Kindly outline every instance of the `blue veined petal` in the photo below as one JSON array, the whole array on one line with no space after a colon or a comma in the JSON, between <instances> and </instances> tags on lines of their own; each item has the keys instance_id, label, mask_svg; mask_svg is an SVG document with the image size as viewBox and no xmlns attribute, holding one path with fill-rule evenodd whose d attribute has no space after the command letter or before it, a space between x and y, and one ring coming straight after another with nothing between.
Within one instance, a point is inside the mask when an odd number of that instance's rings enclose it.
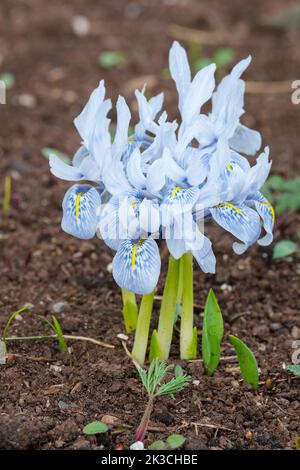
<instances>
[{"instance_id":1,"label":"blue veined petal","mask_svg":"<svg viewBox=\"0 0 300 470\"><path fill-rule=\"evenodd\" d=\"M74 181L84 179L84 175L80 168L70 165L63 161L55 154L51 154L49 157L50 170L53 175L61 179L68 181Z\"/></svg>"},{"instance_id":2,"label":"blue veined petal","mask_svg":"<svg viewBox=\"0 0 300 470\"><path fill-rule=\"evenodd\" d=\"M243 153L247 155L255 155L258 150L260 149L262 141L260 133L257 131L249 128L243 125L239 124L236 128L234 133L232 137L230 138L229 143L230 147L236 151Z\"/></svg>"},{"instance_id":3,"label":"blue veined petal","mask_svg":"<svg viewBox=\"0 0 300 470\"><path fill-rule=\"evenodd\" d=\"M160 226L160 215L159 206L157 201L144 198L139 205L139 221L140 229L141 233L147 234L154 234L159 232Z\"/></svg>"},{"instance_id":4,"label":"blue veined petal","mask_svg":"<svg viewBox=\"0 0 300 470\"><path fill-rule=\"evenodd\" d=\"M126 167L127 175L129 181L133 187L133 188L138 189L144 189L146 186L146 178L142 170L142 164L140 151L137 147L130 156Z\"/></svg>"},{"instance_id":5,"label":"blue veined petal","mask_svg":"<svg viewBox=\"0 0 300 470\"><path fill-rule=\"evenodd\" d=\"M191 81L191 73L189 64L187 54L184 48L176 41L174 41L170 50L169 55L169 65L170 73L172 77L175 82L179 97L179 110L182 111L184 100L189 88Z\"/></svg>"},{"instance_id":6,"label":"blue veined petal","mask_svg":"<svg viewBox=\"0 0 300 470\"><path fill-rule=\"evenodd\" d=\"M167 226L172 218L176 216L185 212L191 211L198 199L199 195L199 189L196 187L187 188L183 188L179 185L174 184L169 186L165 192L162 203L161 208L162 218L162 222L163 226Z\"/></svg>"},{"instance_id":7,"label":"blue veined petal","mask_svg":"<svg viewBox=\"0 0 300 470\"><path fill-rule=\"evenodd\" d=\"M162 158L164 163L165 175L169 178L176 183L183 183L186 178L185 172L181 166L174 160L169 149L167 148L166 148L163 153L163 154Z\"/></svg>"},{"instance_id":8,"label":"blue veined petal","mask_svg":"<svg viewBox=\"0 0 300 470\"><path fill-rule=\"evenodd\" d=\"M245 84L240 78L241 75L248 66L251 60L250 55L248 58L241 61L233 68L230 74L223 78L212 98L212 112L210 117L216 128L216 132L218 136L222 135L227 139L231 138L237 126L238 120L243 113Z\"/></svg>"},{"instance_id":9,"label":"blue veined petal","mask_svg":"<svg viewBox=\"0 0 300 470\"><path fill-rule=\"evenodd\" d=\"M231 233L237 238L243 242L242 244L238 243L234 243L233 246L234 251L238 254L242 254L247 248L258 240L261 230L260 218L256 211L255 211L244 204L236 205L225 202L213 207L210 211L213 218L218 224Z\"/></svg>"},{"instance_id":10,"label":"blue veined petal","mask_svg":"<svg viewBox=\"0 0 300 470\"><path fill-rule=\"evenodd\" d=\"M99 238L103 239L107 246L116 251L118 248L123 238L121 228L119 217L120 199L117 197L112 197L104 207L102 208L97 229L98 229L97 234Z\"/></svg>"},{"instance_id":11,"label":"blue veined petal","mask_svg":"<svg viewBox=\"0 0 300 470\"><path fill-rule=\"evenodd\" d=\"M98 212L101 205L101 198L99 190L89 185L74 185L69 189L65 195L62 206L63 208L62 228L65 232L82 239L89 239L94 237L96 231L98 220Z\"/></svg>"},{"instance_id":12,"label":"blue veined petal","mask_svg":"<svg viewBox=\"0 0 300 470\"><path fill-rule=\"evenodd\" d=\"M165 166L163 159L158 159L153 162L150 166L147 173L146 180L146 185L147 189L151 194L155 195L159 195L160 192L166 183Z\"/></svg>"},{"instance_id":13,"label":"blue veined petal","mask_svg":"<svg viewBox=\"0 0 300 470\"><path fill-rule=\"evenodd\" d=\"M201 150L191 147L186 150L184 158L186 162L186 175L188 183L192 186L198 186L202 184L207 177L209 172L211 155L207 154L202 154Z\"/></svg>"},{"instance_id":14,"label":"blue veined petal","mask_svg":"<svg viewBox=\"0 0 300 470\"><path fill-rule=\"evenodd\" d=\"M160 272L161 263L159 251L157 244L153 239L150 238L145 240L124 240L120 245L112 263L113 269L113 276L117 284L122 288L136 293L142 295L152 292L157 284Z\"/></svg>"},{"instance_id":15,"label":"blue veined petal","mask_svg":"<svg viewBox=\"0 0 300 470\"><path fill-rule=\"evenodd\" d=\"M89 152L88 151L84 145L81 145L75 153L73 157L72 162L73 166L78 167L79 167L85 158L89 156Z\"/></svg>"},{"instance_id":16,"label":"blue veined petal","mask_svg":"<svg viewBox=\"0 0 300 470\"><path fill-rule=\"evenodd\" d=\"M166 243L169 251L172 256L176 259L180 259L182 256L186 251L185 243L184 240L177 239L171 238L173 237L170 237L166 238Z\"/></svg>"},{"instance_id":17,"label":"blue veined petal","mask_svg":"<svg viewBox=\"0 0 300 470\"><path fill-rule=\"evenodd\" d=\"M121 160L124 164L125 165L127 164L131 154L132 154L135 149L140 147L141 145L141 143L137 141L136 141L134 136L128 138L127 146L124 152L121 157Z\"/></svg>"},{"instance_id":18,"label":"blue veined petal","mask_svg":"<svg viewBox=\"0 0 300 470\"><path fill-rule=\"evenodd\" d=\"M157 95L150 98L148 102L149 105L151 109L152 113L151 114L153 120L161 110L162 108L164 97L164 93L161 93Z\"/></svg>"},{"instance_id":19,"label":"blue veined petal","mask_svg":"<svg viewBox=\"0 0 300 470\"><path fill-rule=\"evenodd\" d=\"M218 181L226 168L231 159L231 152L228 143L226 139L222 137L220 137L217 143L216 150L213 154L210 160L210 171L208 177L208 181Z\"/></svg>"},{"instance_id":20,"label":"blue veined petal","mask_svg":"<svg viewBox=\"0 0 300 470\"><path fill-rule=\"evenodd\" d=\"M197 261L200 267L204 273L215 273L216 267L216 259L212 249L212 245L210 241L207 237L204 237L203 245L202 248L196 250L192 250L193 255Z\"/></svg>"},{"instance_id":21,"label":"blue veined petal","mask_svg":"<svg viewBox=\"0 0 300 470\"><path fill-rule=\"evenodd\" d=\"M267 199L259 192L252 196L249 196L249 200L246 200L245 203L253 207L254 206L261 218L263 223L263 227L266 233L265 236L258 240L258 244L262 246L266 246L272 243L273 239L273 231L275 220L275 213L274 209Z\"/></svg>"},{"instance_id":22,"label":"blue veined petal","mask_svg":"<svg viewBox=\"0 0 300 470\"><path fill-rule=\"evenodd\" d=\"M127 177L124 170L124 165L122 161L116 159L112 159L107 165L103 175L103 182L107 190L113 195L119 195L124 194L132 190L132 187L128 181Z\"/></svg>"},{"instance_id":23,"label":"blue veined petal","mask_svg":"<svg viewBox=\"0 0 300 470\"><path fill-rule=\"evenodd\" d=\"M215 80L214 75L216 68L216 64L211 64L199 71L195 76L186 94L183 105L182 110L182 120L187 124L193 122L193 119L196 119L200 112L202 105L208 101L211 97L213 90L215 86Z\"/></svg>"},{"instance_id":24,"label":"blue veined petal","mask_svg":"<svg viewBox=\"0 0 300 470\"><path fill-rule=\"evenodd\" d=\"M135 89L135 94L138 104L140 123L135 127L135 131L138 135L142 135L145 131L149 131L155 134L158 126L154 121L153 109L147 100L144 94L145 88L141 91Z\"/></svg>"},{"instance_id":25,"label":"blue veined petal","mask_svg":"<svg viewBox=\"0 0 300 470\"><path fill-rule=\"evenodd\" d=\"M94 128L95 124L95 119L99 108L103 103L105 95L105 87L104 82L105 81L101 80L98 86L91 94L87 103L81 113L75 118L74 123L78 131L84 142L87 142L91 133Z\"/></svg>"},{"instance_id":26,"label":"blue veined petal","mask_svg":"<svg viewBox=\"0 0 300 470\"><path fill-rule=\"evenodd\" d=\"M122 96L119 96L116 107L117 109L117 126L114 141L112 147L112 151L115 158L120 158L124 152L127 146L128 142L128 132L131 115L130 111L127 104L125 100Z\"/></svg>"},{"instance_id":27,"label":"blue veined petal","mask_svg":"<svg viewBox=\"0 0 300 470\"><path fill-rule=\"evenodd\" d=\"M249 195L257 192L262 187L266 180L269 174L271 167L272 162L269 159L269 147L265 147L264 152L261 153L257 159L256 165L252 166L246 175L244 187L239 196L239 201L245 200Z\"/></svg>"}]
</instances>

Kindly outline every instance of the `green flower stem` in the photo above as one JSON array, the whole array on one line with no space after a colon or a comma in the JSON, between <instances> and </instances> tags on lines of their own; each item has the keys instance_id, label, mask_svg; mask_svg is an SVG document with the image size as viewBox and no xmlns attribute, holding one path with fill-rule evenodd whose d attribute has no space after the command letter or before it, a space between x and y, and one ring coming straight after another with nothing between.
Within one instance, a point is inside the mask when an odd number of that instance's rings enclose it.
<instances>
[{"instance_id":1,"label":"green flower stem","mask_svg":"<svg viewBox=\"0 0 300 470\"><path fill-rule=\"evenodd\" d=\"M150 322L153 306L154 295L155 291L151 293L143 296L137 321L135 337L132 352L132 356L140 365L144 364L148 342Z\"/></svg>"},{"instance_id":2,"label":"green flower stem","mask_svg":"<svg viewBox=\"0 0 300 470\"><path fill-rule=\"evenodd\" d=\"M179 274L178 287L176 304L179 305L181 305L182 301L183 289L183 264L180 258Z\"/></svg>"},{"instance_id":3,"label":"green flower stem","mask_svg":"<svg viewBox=\"0 0 300 470\"><path fill-rule=\"evenodd\" d=\"M191 253L185 253L182 257L180 261L182 265L183 277L182 309L181 317L180 336L180 355L181 359L192 359L196 357L197 347L197 330L193 326L193 259Z\"/></svg>"},{"instance_id":4,"label":"green flower stem","mask_svg":"<svg viewBox=\"0 0 300 470\"><path fill-rule=\"evenodd\" d=\"M155 356L160 358L158 359L164 360L168 359L171 345L176 307L178 288L179 276L180 260L175 260L171 255L169 258L169 265L163 295L160 312L157 334L157 340L159 347L158 355Z\"/></svg>"},{"instance_id":5,"label":"green flower stem","mask_svg":"<svg viewBox=\"0 0 300 470\"><path fill-rule=\"evenodd\" d=\"M126 331L126 333L130 333L135 331L138 317L138 308L137 306L135 294L133 292L123 289L122 288L123 310L123 315Z\"/></svg>"}]
</instances>

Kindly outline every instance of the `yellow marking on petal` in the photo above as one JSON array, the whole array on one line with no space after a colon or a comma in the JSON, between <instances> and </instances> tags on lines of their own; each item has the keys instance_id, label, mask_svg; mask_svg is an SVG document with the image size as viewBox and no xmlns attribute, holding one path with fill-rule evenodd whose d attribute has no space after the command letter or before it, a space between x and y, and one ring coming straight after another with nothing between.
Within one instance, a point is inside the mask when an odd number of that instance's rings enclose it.
<instances>
[{"instance_id":1,"label":"yellow marking on petal","mask_svg":"<svg viewBox=\"0 0 300 470\"><path fill-rule=\"evenodd\" d=\"M233 168L230 162L229 164L228 162L227 167L230 172L231 170L232 172Z\"/></svg>"},{"instance_id":2,"label":"yellow marking on petal","mask_svg":"<svg viewBox=\"0 0 300 470\"><path fill-rule=\"evenodd\" d=\"M181 187L180 186L176 186L172 191L172 192L169 198L172 201L174 199L177 194L181 189Z\"/></svg>"},{"instance_id":3,"label":"yellow marking on petal","mask_svg":"<svg viewBox=\"0 0 300 470\"><path fill-rule=\"evenodd\" d=\"M273 221L275 221L275 211L272 205L267 201L258 201L262 204L266 205L269 209L270 210Z\"/></svg>"},{"instance_id":4,"label":"yellow marking on petal","mask_svg":"<svg viewBox=\"0 0 300 470\"><path fill-rule=\"evenodd\" d=\"M137 141L132 137L128 137L128 142L132 142L130 143L135 142Z\"/></svg>"},{"instance_id":5,"label":"yellow marking on petal","mask_svg":"<svg viewBox=\"0 0 300 470\"><path fill-rule=\"evenodd\" d=\"M80 212L80 202L81 198L84 193L83 192L79 192L76 197L75 205L75 209L76 219L78 219Z\"/></svg>"},{"instance_id":6,"label":"yellow marking on petal","mask_svg":"<svg viewBox=\"0 0 300 470\"><path fill-rule=\"evenodd\" d=\"M238 214L243 215L243 213L239 208L232 204L227 202L226 202L219 204L216 206L213 207L215 208L228 207L232 209L238 213Z\"/></svg>"},{"instance_id":7,"label":"yellow marking on petal","mask_svg":"<svg viewBox=\"0 0 300 470\"><path fill-rule=\"evenodd\" d=\"M140 240L133 245L133 246L131 258L131 269L133 270L135 266L136 262L136 258L137 252L138 247L142 245L143 244L145 240Z\"/></svg>"}]
</instances>

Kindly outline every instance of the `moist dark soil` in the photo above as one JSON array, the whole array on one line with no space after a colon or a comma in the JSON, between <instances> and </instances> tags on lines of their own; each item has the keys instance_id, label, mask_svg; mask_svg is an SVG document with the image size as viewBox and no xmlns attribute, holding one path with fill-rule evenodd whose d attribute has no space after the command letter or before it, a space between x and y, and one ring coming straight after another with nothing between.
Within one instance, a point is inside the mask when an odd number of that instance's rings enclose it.
<instances>
[{"instance_id":1,"label":"moist dark soil","mask_svg":"<svg viewBox=\"0 0 300 470\"><path fill-rule=\"evenodd\" d=\"M129 447L144 409L146 398L134 367L117 336L124 331L120 293L108 269L113 255L100 240L80 241L60 231L61 201L69 184L50 176L47 161L41 155L42 147L54 147L71 155L80 143L72 122L101 78L105 78L109 94L114 99L122 93L135 110L133 91L148 81L152 94L166 88L166 103L171 115L176 116L177 100L173 84L162 77L170 45L175 36L188 46L188 35L184 42L182 27L204 32L203 49L206 56L221 46L234 46L237 60L251 53L254 61L246 75L248 81L287 82L287 89L250 91L246 95L246 123L262 132L265 143L270 145L274 172L290 177L300 172L299 106L292 104L290 82L300 78L300 32L296 29L289 31L273 25L272 19L298 2L283 0L223 1L169 0L140 1L94 0L53 1L39 0L1 0L0 71L14 73L16 83L7 94L7 105L1 105L0 172L2 194L5 174L12 177L12 203L9 215L0 219L0 325L2 329L10 313L28 303L33 307L17 318L11 327L11 334L21 336L51 334L47 326L39 320L38 315L51 316L55 311L65 334L86 336L99 339L113 345L115 349L107 349L87 342L69 341L73 351L73 367L69 367L67 355L60 352L54 340L9 343L10 362L0 366L0 449L113 449L117 446ZM299 258L273 261L272 249L252 248L241 258L231 252L231 237L214 228L209 228L218 262L217 275L207 276L195 269L195 322L201 331L203 304L209 288L214 289L223 312L226 332L220 366L213 378L204 375L201 361L180 362L178 354L178 332L176 328L171 356L173 363L179 363L195 382L176 398L161 398L156 402L145 445L176 432L186 436L186 449L280 449L295 448L295 438L300 437L300 381L283 371L282 364L291 362L293 342L300 339ZM259 391L253 392L243 383L227 334L236 334L248 344L256 354L261 371ZM101 438L85 437L81 430L89 421L101 419L107 414L121 433L110 433ZM300 227L300 214L286 215L277 218L275 239L295 239ZM98 54L104 50L120 50L128 57L128 63L121 68L102 69L98 64ZM71 30L74 15L87 15L92 27L87 36L79 37ZM152 326L157 324L158 301Z\"/></svg>"}]
</instances>

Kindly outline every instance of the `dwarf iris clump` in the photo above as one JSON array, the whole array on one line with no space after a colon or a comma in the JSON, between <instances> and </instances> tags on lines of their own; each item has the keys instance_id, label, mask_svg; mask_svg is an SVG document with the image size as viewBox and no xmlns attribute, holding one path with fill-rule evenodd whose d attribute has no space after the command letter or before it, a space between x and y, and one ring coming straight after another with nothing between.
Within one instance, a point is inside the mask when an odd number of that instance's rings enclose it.
<instances>
[{"instance_id":1,"label":"dwarf iris clump","mask_svg":"<svg viewBox=\"0 0 300 470\"><path fill-rule=\"evenodd\" d=\"M180 122L168 120L168 114L163 110L163 93L147 100L144 89L135 91L140 119L129 136L131 114L124 98L119 96L116 106L117 120L115 135L111 139L109 112L112 107L111 101L105 97L105 86L103 80L93 92L82 112L74 121L83 143L69 165L54 154L50 155L51 172L61 179L78 182L67 191L63 201L62 227L65 232L82 239L90 239L97 234L115 253L112 265L113 277L122 290L126 307L123 311L131 330L137 327L133 355L138 362L143 363L145 358L154 293L161 270L160 245L165 242L170 254L169 265L163 295L158 326L151 337L150 358L168 359L176 310L181 305L180 354L183 359L195 358L197 350L197 332L193 324L193 257L204 273L214 273L216 262L211 242L204 232L204 223L211 220L233 235L238 240L232 244L234 252L242 255L255 241L264 246L271 243L273 238L274 209L260 191L270 171L269 148L265 148L258 157L255 165L251 166L247 156L256 154L261 146L261 135L256 131L248 128L239 121L243 114L245 82L240 78L252 59L249 57L239 62L215 89L215 63L203 68L192 78L186 52L177 41L171 47L169 59L170 72L178 90ZM211 99L211 110L207 116L200 108ZM138 316L135 294L144 295Z\"/></svg>"}]
</instances>

